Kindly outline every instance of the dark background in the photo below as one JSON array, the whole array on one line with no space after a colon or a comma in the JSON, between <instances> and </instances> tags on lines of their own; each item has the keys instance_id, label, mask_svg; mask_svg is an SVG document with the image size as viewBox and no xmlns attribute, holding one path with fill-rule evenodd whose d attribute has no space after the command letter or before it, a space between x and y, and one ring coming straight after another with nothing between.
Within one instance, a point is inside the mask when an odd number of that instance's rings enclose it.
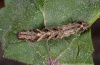
<instances>
[{"instance_id":1,"label":"dark background","mask_svg":"<svg viewBox=\"0 0 100 65\"><path fill-rule=\"evenodd\" d=\"M92 53L94 64L96 65L100 65L100 19L99 17L91 27L92 35L92 39L94 50L93 55Z\"/></svg>"},{"instance_id":2,"label":"dark background","mask_svg":"<svg viewBox=\"0 0 100 65\"><path fill-rule=\"evenodd\" d=\"M94 51L92 55L94 63L94 65L100 65L100 28L99 30L100 26L100 19L99 17L91 27L92 35L92 39L93 43ZM3 52L1 48L1 41L0 44L0 65L29 65L31 64L27 64L19 62L14 60L3 58ZM4 5L4 0L0 0L0 8L2 8L6 5Z\"/></svg>"}]
</instances>

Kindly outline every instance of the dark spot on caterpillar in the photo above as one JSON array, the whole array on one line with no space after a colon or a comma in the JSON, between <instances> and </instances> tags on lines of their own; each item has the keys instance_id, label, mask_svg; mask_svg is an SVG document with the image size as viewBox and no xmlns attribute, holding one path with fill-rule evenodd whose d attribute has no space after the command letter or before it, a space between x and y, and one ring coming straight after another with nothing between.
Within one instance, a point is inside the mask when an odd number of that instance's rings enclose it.
<instances>
[{"instance_id":1,"label":"dark spot on caterpillar","mask_svg":"<svg viewBox=\"0 0 100 65\"><path fill-rule=\"evenodd\" d=\"M82 22L77 22L78 24L82 24Z\"/></svg>"},{"instance_id":2,"label":"dark spot on caterpillar","mask_svg":"<svg viewBox=\"0 0 100 65\"><path fill-rule=\"evenodd\" d=\"M69 37L71 34L75 34L79 32L82 32L88 29L89 27L87 23L83 22L72 22L74 23L70 23L66 25L55 27L57 28L45 29L47 28L42 29L28 30L23 30L17 33L17 35L18 39L32 42L38 42L42 40L51 40L49 39L55 40L59 38L63 39L61 38L65 37Z\"/></svg>"}]
</instances>

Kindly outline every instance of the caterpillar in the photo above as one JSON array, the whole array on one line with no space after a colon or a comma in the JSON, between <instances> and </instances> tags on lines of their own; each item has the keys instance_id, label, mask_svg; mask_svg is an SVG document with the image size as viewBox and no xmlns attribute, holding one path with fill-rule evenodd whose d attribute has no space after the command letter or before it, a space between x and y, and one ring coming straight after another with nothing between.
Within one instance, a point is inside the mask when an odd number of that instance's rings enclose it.
<instances>
[{"instance_id":1,"label":"caterpillar","mask_svg":"<svg viewBox=\"0 0 100 65\"><path fill-rule=\"evenodd\" d=\"M70 35L75 34L79 32L82 32L88 29L89 27L89 25L85 22L83 22L79 21L81 22L76 22L70 23L66 25L60 26L54 27L56 28L46 29L48 28L41 29L27 30L23 30L17 33L17 37L18 39L27 41L32 42L38 42L42 40L51 40L49 39L55 40L59 38L61 39L65 37L69 37Z\"/></svg>"}]
</instances>

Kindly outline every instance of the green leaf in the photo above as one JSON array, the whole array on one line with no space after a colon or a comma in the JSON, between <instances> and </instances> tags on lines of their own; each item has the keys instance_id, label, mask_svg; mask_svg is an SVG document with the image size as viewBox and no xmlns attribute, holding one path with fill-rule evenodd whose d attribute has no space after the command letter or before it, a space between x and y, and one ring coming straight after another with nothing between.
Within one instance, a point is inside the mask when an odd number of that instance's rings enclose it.
<instances>
[{"instance_id":1,"label":"green leaf","mask_svg":"<svg viewBox=\"0 0 100 65\"><path fill-rule=\"evenodd\" d=\"M36 65L46 65L49 58L58 60L58 63L63 64L77 64L81 63L92 64L92 57L91 55L93 51L91 39L91 31L84 32L81 34L77 34L69 36L71 37L60 39L54 40L50 40L47 42L44 40L40 42L26 42L22 40L18 40L17 37L17 32L22 31L20 30L25 30L41 28L41 29L45 27L48 28L66 24L77 21L84 21L88 23L91 26L96 19L100 16L100 1L98 0L5 0L6 6L6 7L0 10L0 40L2 41L3 45L2 44L4 51L4 57L11 59L14 59L19 61ZM49 49L50 47L50 51Z\"/></svg>"},{"instance_id":2,"label":"green leaf","mask_svg":"<svg viewBox=\"0 0 100 65\"><path fill-rule=\"evenodd\" d=\"M93 1L89 0L84 0L86 1L82 0L76 0L78 1L70 0L65 1L67 0L48 0L44 2L44 9L43 14L44 12L44 22L46 22L46 25L47 27L51 26L49 27L54 26L56 25L54 24L59 25L61 25L69 23L70 22L77 21L81 20L79 21L84 21L89 23L90 25L96 20L93 20L94 18L97 19L100 15L100 8L99 10L100 6L100 3L99 5L100 1L98 0L91 0Z\"/></svg>"}]
</instances>

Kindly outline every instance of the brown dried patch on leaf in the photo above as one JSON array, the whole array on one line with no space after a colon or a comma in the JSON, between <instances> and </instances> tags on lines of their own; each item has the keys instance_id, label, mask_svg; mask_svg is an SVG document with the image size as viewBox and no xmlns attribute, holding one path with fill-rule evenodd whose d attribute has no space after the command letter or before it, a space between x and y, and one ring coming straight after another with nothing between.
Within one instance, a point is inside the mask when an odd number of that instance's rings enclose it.
<instances>
[{"instance_id":1,"label":"brown dried patch on leaf","mask_svg":"<svg viewBox=\"0 0 100 65\"><path fill-rule=\"evenodd\" d=\"M62 39L64 37L68 37L72 34L75 34L79 32L82 32L88 29L89 27L87 23L83 22L72 22L74 23L70 23L67 25L59 26L55 28L47 29L43 29L39 30L41 29L29 30L25 30L18 32L18 36L17 34L18 38L18 39L25 40L25 41L38 42L42 40L51 40L49 39L55 40L59 38Z\"/></svg>"}]
</instances>

